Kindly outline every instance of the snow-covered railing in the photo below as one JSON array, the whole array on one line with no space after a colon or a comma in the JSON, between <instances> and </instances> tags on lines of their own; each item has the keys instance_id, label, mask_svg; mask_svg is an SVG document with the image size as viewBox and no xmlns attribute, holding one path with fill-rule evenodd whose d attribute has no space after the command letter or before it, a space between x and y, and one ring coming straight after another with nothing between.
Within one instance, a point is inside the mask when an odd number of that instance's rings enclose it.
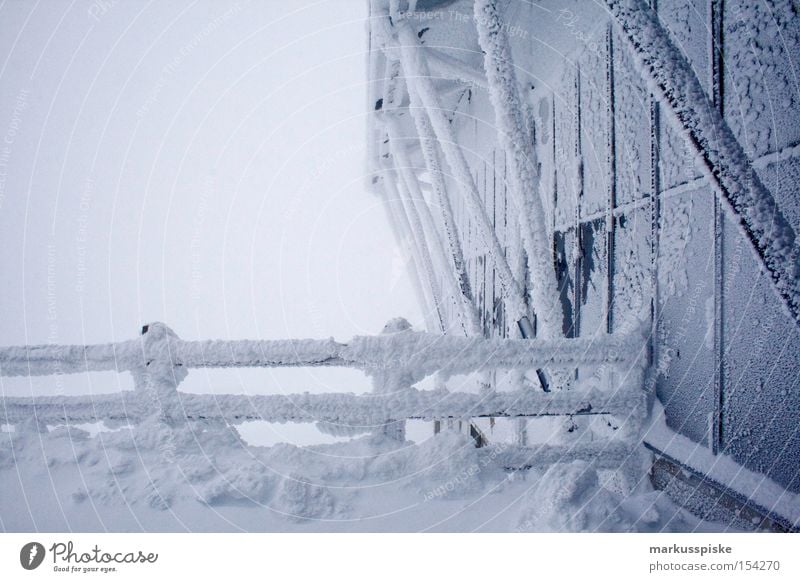
<instances>
[{"instance_id":1,"label":"snow-covered railing","mask_svg":"<svg viewBox=\"0 0 800 582\"><path fill-rule=\"evenodd\" d=\"M245 421L260 420L277 423L298 422L328 422L354 427L375 427L393 419L415 419L430 420L447 418L506 417L529 417L564 415L577 416L602 414L625 415L642 403L641 395L625 390L609 393L602 391L570 392L556 398L547 393L528 391L496 392L484 395L443 390L417 390L413 388L390 394L357 395L346 393L271 395L242 395L236 394L210 395L178 393L181 416L188 420L216 420L235 425ZM121 393L88 397L82 396L5 397L0 418L7 424L23 423L34 417L46 424L99 422L105 420L135 423L152 413L151 407L134 390Z\"/></svg>"},{"instance_id":2,"label":"snow-covered railing","mask_svg":"<svg viewBox=\"0 0 800 582\"><path fill-rule=\"evenodd\" d=\"M180 339L164 324L156 323L144 327L141 339L108 344L86 345L41 345L0 348L0 376L35 376L93 371L139 371L157 360L171 366L188 368L335 366L371 370L410 367L423 377L440 371L448 375L463 374L488 369L532 368L549 365L560 367L607 364L631 367L641 346L641 338L634 335L626 337L607 335L597 338L564 338L556 340L490 339L475 337L446 336L409 330L373 336L356 336L345 344L330 339L270 340L215 340L189 341Z\"/></svg>"},{"instance_id":3,"label":"snow-covered railing","mask_svg":"<svg viewBox=\"0 0 800 582\"><path fill-rule=\"evenodd\" d=\"M254 419L275 422L326 422L373 428L394 419L421 419L606 414L627 416L644 405L640 366L636 363L641 338L608 336L598 339L564 339L555 341L487 339L443 336L404 329L375 336L358 336L346 343L329 340L184 341L162 323L145 326L140 339L111 344L80 346L29 346L0 348L0 376L33 376L100 371L132 372L136 390L101 396L4 397L0 411L0 421L13 425L34 420L40 424L78 423L99 421L136 422L152 414L175 421L216 420L234 424ZM190 369L214 367L340 366L361 369L374 378L376 393L359 396L351 394L236 395L202 395L178 392L177 388ZM545 366L575 368L581 366L616 371L622 386L570 390L555 394L531 390L475 394L413 389L412 385L435 372L445 376L500 369L531 369Z\"/></svg>"}]
</instances>

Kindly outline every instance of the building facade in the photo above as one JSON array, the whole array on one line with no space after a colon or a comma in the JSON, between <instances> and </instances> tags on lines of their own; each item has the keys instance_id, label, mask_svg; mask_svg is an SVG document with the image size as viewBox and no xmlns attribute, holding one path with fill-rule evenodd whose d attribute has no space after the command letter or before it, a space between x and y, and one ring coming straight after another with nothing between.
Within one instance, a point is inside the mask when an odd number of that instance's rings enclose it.
<instances>
[{"instance_id":1,"label":"building facade","mask_svg":"<svg viewBox=\"0 0 800 582\"><path fill-rule=\"evenodd\" d=\"M784 306L737 216L724 202L703 154L703 144L693 140L641 61L615 10L570 0L534 2L487 2L467 0L372 0L370 20L370 178L378 196L382 197L398 240L409 250L413 274L429 331L490 337L558 335L580 337L643 332L643 355L650 367L642 389L650 391L672 434L689 441L705 464L669 452L665 441L644 441L654 454L653 481L691 508L698 483L674 478L682 469L709 486L714 505L739 511L752 504L763 524L788 523L778 504L754 503L752 492L714 466L717 458L786 492L800 493L800 326ZM800 232L800 76L800 8L788 1L750 3L736 0L660 0L640 5L658 14L655 22L702 86L706 105L720 116L794 232ZM546 377L510 375L479 379L484 388L501 390L520 381L534 389L569 389L569 383L551 388ZM544 272L531 258L541 233L552 273ZM552 313L557 315L559 329L546 329ZM521 315L528 316L532 330L526 333ZM591 371L566 371L578 379Z\"/></svg>"}]
</instances>

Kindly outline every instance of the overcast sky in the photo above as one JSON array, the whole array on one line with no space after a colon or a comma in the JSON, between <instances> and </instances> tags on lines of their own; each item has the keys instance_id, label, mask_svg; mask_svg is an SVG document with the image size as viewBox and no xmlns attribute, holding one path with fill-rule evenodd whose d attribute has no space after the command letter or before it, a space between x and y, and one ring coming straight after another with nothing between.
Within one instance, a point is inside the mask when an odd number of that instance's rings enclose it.
<instances>
[{"instance_id":1,"label":"overcast sky","mask_svg":"<svg viewBox=\"0 0 800 582\"><path fill-rule=\"evenodd\" d=\"M367 1L305 2L59 1L3 2L0 9L0 239L2 250L0 285L0 344L49 343L93 343L131 339L146 321L164 321L185 339L228 338L347 337L378 332L388 318L402 314L421 327L422 320L404 264L378 200L365 187ZM193 372L183 389L220 391L364 390L367 385L359 373L348 371L282 372ZM87 378L61 383L46 378L34 381L2 379L5 394L85 391ZM113 374L93 374L91 391L102 392L131 386Z\"/></svg>"}]
</instances>

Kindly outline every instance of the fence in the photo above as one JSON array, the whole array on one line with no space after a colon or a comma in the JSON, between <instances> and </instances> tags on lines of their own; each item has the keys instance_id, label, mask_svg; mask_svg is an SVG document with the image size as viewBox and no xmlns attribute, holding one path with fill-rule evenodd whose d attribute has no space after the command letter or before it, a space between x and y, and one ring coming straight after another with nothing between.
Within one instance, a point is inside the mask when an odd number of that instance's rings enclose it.
<instances>
[{"instance_id":1,"label":"fence","mask_svg":"<svg viewBox=\"0 0 800 582\"><path fill-rule=\"evenodd\" d=\"M78 346L29 346L0 348L0 376L35 376L94 371L131 372L135 382L135 390L98 396L4 397L0 420L10 426L33 423L42 429L47 425L94 422L135 423L153 415L167 423L212 422L234 425L251 420L274 422L324 422L371 430L412 419L528 418L559 415L612 415L620 419L623 437L579 451L555 447L536 452L520 447L506 449L500 461L510 468L521 468L565 458L601 459L600 464L618 467L640 443L640 434L646 411L646 393L642 390L641 337L608 336L600 340L568 339L553 341L452 337L407 330L373 336L357 336L345 344L331 340L183 341L163 323L145 326L139 339L111 344ZM362 396L346 393L267 395L203 395L180 392L177 387L191 369L215 367L296 367L300 366L336 366L360 369L372 377L376 391ZM544 367L595 369L604 382L548 393L530 389L505 392L460 393L444 389L420 390L412 386L432 374L454 375L500 369L531 369Z\"/></svg>"}]
</instances>

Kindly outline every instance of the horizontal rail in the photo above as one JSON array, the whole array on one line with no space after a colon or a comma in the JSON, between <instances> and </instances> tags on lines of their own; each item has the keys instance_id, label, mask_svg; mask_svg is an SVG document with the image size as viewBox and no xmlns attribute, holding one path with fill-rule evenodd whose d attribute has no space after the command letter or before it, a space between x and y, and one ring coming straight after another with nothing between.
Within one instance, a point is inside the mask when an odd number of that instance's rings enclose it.
<instances>
[{"instance_id":1,"label":"horizontal rail","mask_svg":"<svg viewBox=\"0 0 800 582\"><path fill-rule=\"evenodd\" d=\"M0 376L33 376L78 373L89 371L126 371L142 365L144 359L141 341L133 340L117 343L90 345L43 345L4 347L0 348Z\"/></svg>"},{"instance_id":2,"label":"horizontal rail","mask_svg":"<svg viewBox=\"0 0 800 582\"><path fill-rule=\"evenodd\" d=\"M571 390L557 393L533 391L495 392L483 395L442 390L418 390L413 388L389 394L356 395L348 393L273 395L203 395L178 392L179 409L186 420L223 421L231 425L258 419L276 423L297 422L325 422L357 427L374 427L391 420L491 417L536 417L540 416L608 414L627 415L644 405L644 393L637 390L619 390L612 392ZM136 423L147 415L146 402L133 391L125 391L117 394L97 396L90 399L84 396L8 397L0 400L0 422L14 425L34 419L41 424L80 423L106 420Z\"/></svg>"},{"instance_id":3,"label":"horizontal rail","mask_svg":"<svg viewBox=\"0 0 800 582\"><path fill-rule=\"evenodd\" d=\"M543 444L539 447L531 446L526 447L497 445L492 446L496 451L490 453L495 459L498 465L509 471L522 471L569 461L579 460L590 461L599 469L616 469L632 456L639 446L639 442L634 440L604 440L595 442L558 445Z\"/></svg>"},{"instance_id":4,"label":"horizontal rail","mask_svg":"<svg viewBox=\"0 0 800 582\"><path fill-rule=\"evenodd\" d=\"M235 340L183 341L161 324L168 332L153 340L144 333L141 339L116 343L93 345L43 345L0 348L0 376L31 376L76 373L91 371L141 371L155 359L172 366L182 366L186 368L335 366L356 368L369 372L396 369L412 369L419 378L438 372L448 375L469 373L486 369L532 368L610 364L632 367L640 356L641 339L633 336L606 335L595 338L573 338L552 340L492 339L447 336L409 331L373 336L357 336L344 344L331 339L273 340Z\"/></svg>"}]
</instances>

